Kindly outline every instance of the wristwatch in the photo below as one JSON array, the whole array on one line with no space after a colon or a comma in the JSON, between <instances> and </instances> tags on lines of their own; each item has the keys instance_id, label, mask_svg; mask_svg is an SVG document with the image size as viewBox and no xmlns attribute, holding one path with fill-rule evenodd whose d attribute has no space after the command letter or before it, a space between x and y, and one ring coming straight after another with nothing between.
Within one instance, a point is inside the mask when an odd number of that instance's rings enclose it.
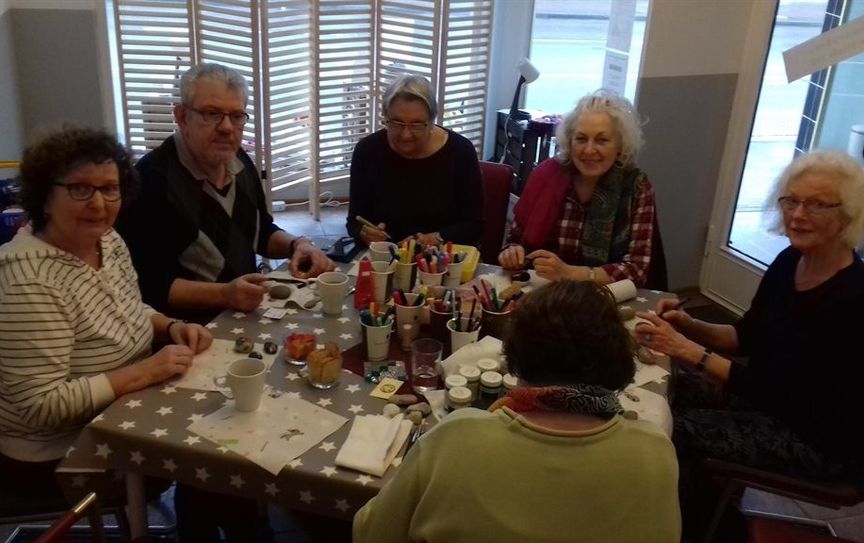
<instances>
[{"instance_id":1,"label":"wristwatch","mask_svg":"<svg viewBox=\"0 0 864 543\"><path fill-rule=\"evenodd\" d=\"M696 365L696 371L701 373L705 370L707 362L712 353L712 352L706 348L701 357Z\"/></svg>"}]
</instances>

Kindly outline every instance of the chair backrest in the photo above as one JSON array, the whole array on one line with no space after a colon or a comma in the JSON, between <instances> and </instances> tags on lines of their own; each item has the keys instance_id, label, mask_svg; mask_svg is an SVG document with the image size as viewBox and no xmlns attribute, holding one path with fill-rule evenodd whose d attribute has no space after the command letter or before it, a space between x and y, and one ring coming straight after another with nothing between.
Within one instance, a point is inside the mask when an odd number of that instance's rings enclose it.
<instances>
[{"instance_id":1,"label":"chair backrest","mask_svg":"<svg viewBox=\"0 0 864 543\"><path fill-rule=\"evenodd\" d=\"M662 291L668 291L668 273L665 253L662 242L656 210L655 211L653 223L653 228L651 250L651 259L644 288Z\"/></svg>"},{"instance_id":2,"label":"chair backrest","mask_svg":"<svg viewBox=\"0 0 864 543\"><path fill-rule=\"evenodd\" d=\"M490 264L497 264L497 257L503 244L503 239L507 213L510 197L510 190L513 170L509 165L490 162L480 161L480 168L483 181L485 222L480 248L481 258L483 262Z\"/></svg>"}]
</instances>

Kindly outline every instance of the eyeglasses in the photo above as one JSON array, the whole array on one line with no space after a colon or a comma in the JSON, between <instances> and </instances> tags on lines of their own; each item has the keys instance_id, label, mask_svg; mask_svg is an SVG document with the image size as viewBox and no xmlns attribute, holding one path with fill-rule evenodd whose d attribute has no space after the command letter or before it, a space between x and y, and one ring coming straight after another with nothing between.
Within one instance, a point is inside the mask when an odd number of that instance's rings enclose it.
<instances>
[{"instance_id":1,"label":"eyeglasses","mask_svg":"<svg viewBox=\"0 0 864 543\"><path fill-rule=\"evenodd\" d=\"M783 211L787 213L792 213L801 205L805 212L812 215L822 215L827 214L832 209L840 207L842 203L826 203L814 200L808 200L800 201L790 196L778 197L778 203Z\"/></svg>"},{"instance_id":2,"label":"eyeglasses","mask_svg":"<svg viewBox=\"0 0 864 543\"><path fill-rule=\"evenodd\" d=\"M87 183L63 183L55 182L54 185L66 187L68 194L73 200L82 201L89 201L93 196L97 190L101 193L103 199L108 202L114 202L121 199L121 190L119 184L115 184L99 186L95 186Z\"/></svg>"},{"instance_id":3,"label":"eyeglasses","mask_svg":"<svg viewBox=\"0 0 864 543\"><path fill-rule=\"evenodd\" d=\"M243 127L250 117L246 112L235 111L233 112L225 112L213 110L201 110L189 107L185 108L197 113L201 117L205 124L216 126L220 125L225 117L228 117L230 123L236 127Z\"/></svg>"},{"instance_id":4,"label":"eyeglasses","mask_svg":"<svg viewBox=\"0 0 864 543\"><path fill-rule=\"evenodd\" d=\"M392 131L401 133L406 127L412 134L418 134L423 132L429 127L429 123L405 123L400 121L386 120L385 123L386 127Z\"/></svg>"}]
</instances>

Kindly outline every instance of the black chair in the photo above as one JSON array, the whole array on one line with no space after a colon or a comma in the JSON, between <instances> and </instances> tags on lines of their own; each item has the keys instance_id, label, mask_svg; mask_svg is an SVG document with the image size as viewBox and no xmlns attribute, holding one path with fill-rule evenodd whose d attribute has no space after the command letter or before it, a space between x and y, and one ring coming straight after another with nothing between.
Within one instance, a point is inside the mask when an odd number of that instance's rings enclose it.
<instances>
[{"instance_id":1,"label":"black chair","mask_svg":"<svg viewBox=\"0 0 864 543\"><path fill-rule=\"evenodd\" d=\"M645 288L662 291L668 291L668 273L665 253L662 242L657 214L655 209L651 247L651 260L647 274Z\"/></svg>"},{"instance_id":2,"label":"black chair","mask_svg":"<svg viewBox=\"0 0 864 543\"><path fill-rule=\"evenodd\" d=\"M484 192L484 203L485 221L480 249L482 263L497 264L497 258L502 246L507 213L510 197L510 187L513 169L508 165L481 161L480 166Z\"/></svg>"}]
</instances>

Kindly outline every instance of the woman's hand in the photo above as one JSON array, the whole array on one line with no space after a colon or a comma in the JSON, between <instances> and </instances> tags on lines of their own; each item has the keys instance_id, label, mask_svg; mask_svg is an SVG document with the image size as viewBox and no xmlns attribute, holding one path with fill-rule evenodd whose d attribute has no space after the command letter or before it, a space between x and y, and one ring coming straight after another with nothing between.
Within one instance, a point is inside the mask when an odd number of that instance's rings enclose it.
<instances>
[{"instance_id":1,"label":"woman's hand","mask_svg":"<svg viewBox=\"0 0 864 543\"><path fill-rule=\"evenodd\" d=\"M693 321L693 318L683 310L676 309L679 304L679 300L671 298L663 298L658 303L655 309L656 315L671 324L677 331L686 331Z\"/></svg>"},{"instance_id":2,"label":"woman's hand","mask_svg":"<svg viewBox=\"0 0 864 543\"><path fill-rule=\"evenodd\" d=\"M295 243L294 251L291 257L290 268L291 274L295 277L304 279L311 277L316 277L322 273L336 269L333 261L327 257L325 253L313 245L309 240L302 238Z\"/></svg>"},{"instance_id":3,"label":"woman's hand","mask_svg":"<svg viewBox=\"0 0 864 543\"><path fill-rule=\"evenodd\" d=\"M145 376L144 385L134 390L138 390L154 384L160 383L176 375L184 375L188 370L192 363L194 353L190 348L184 345L167 345L161 349L155 354L145 359L138 364ZM132 390L128 390L125 392L131 392Z\"/></svg>"},{"instance_id":4,"label":"woman's hand","mask_svg":"<svg viewBox=\"0 0 864 543\"><path fill-rule=\"evenodd\" d=\"M523 246L516 244L511 244L503 249L498 256L498 261L504 269L511 270L520 270L523 268L525 261L525 250Z\"/></svg>"},{"instance_id":5,"label":"woman's hand","mask_svg":"<svg viewBox=\"0 0 864 543\"><path fill-rule=\"evenodd\" d=\"M430 246L428 245L436 246L440 245L439 239L440 233L436 232L429 233L418 233L414 236L417 243L423 247Z\"/></svg>"},{"instance_id":6,"label":"woman's hand","mask_svg":"<svg viewBox=\"0 0 864 543\"><path fill-rule=\"evenodd\" d=\"M360 232L360 240L367 245L375 241L387 241L386 223L379 223L375 229L366 225L363 225Z\"/></svg>"},{"instance_id":7,"label":"woman's hand","mask_svg":"<svg viewBox=\"0 0 864 543\"><path fill-rule=\"evenodd\" d=\"M526 258L533 260L532 264L538 276L551 281L556 281L564 279L575 279L575 266L571 266L563 262L556 254L546 250L536 250L526 256Z\"/></svg>"},{"instance_id":8,"label":"woman's hand","mask_svg":"<svg viewBox=\"0 0 864 543\"><path fill-rule=\"evenodd\" d=\"M642 323L637 325L634 332L638 343L655 351L661 352L675 358L687 361L693 364L697 363L706 348L688 339L674 328L670 323L654 314L646 312L637 312L636 316L650 322L652 324Z\"/></svg>"},{"instance_id":9,"label":"woman's hand","mask_svg":"<svg viewBox=\"0 0 864 543\"><path fill-rule=\"evenodd\" d=\"M213 339L212 334L205 328L199 324L176 321L169 329L170 340L177 345L183 345L189 348L195 354L202 352L208 348L211 344Z\"/></svg>"}]
</instances>

